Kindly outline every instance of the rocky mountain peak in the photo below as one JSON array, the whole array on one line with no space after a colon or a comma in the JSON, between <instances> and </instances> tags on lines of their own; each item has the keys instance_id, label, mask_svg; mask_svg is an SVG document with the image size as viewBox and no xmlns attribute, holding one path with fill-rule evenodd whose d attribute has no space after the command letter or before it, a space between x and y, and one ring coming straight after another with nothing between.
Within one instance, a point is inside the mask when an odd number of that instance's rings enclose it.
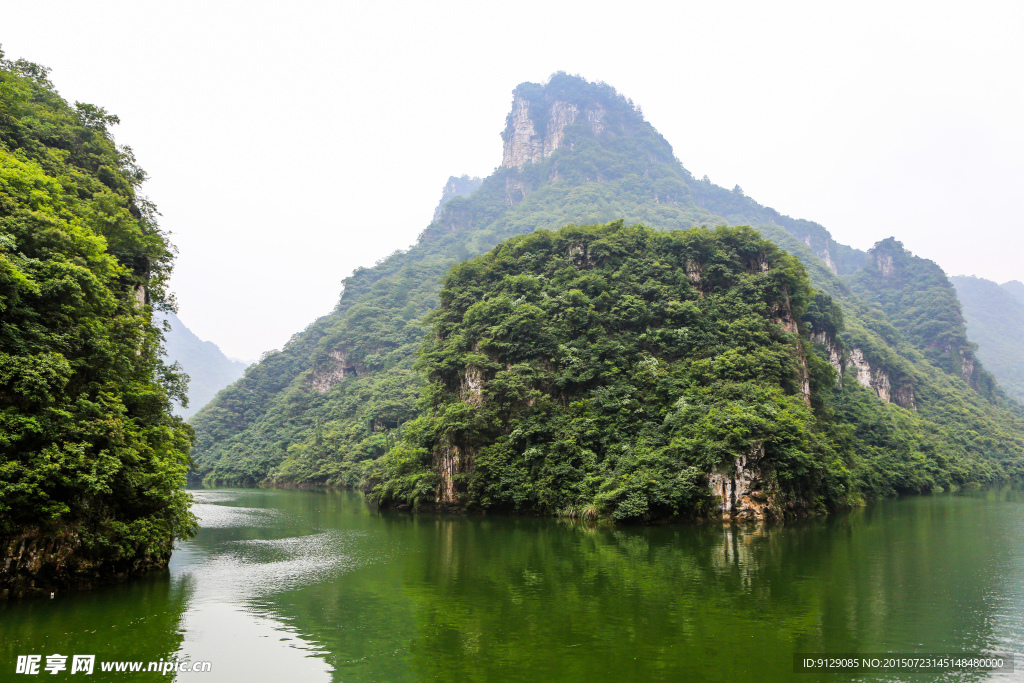
<instances>
[{"instance_id":1,"label":"rocky mountain peak","mask_svg":"<svg viewBox=\"0 0 1024 683\"><path fill-rule=\"evenodd\" d=\"M522 168L525 164L538 162L550 156L563 142L566 128L575 123L579 117L580 109L575 103L556 100L543 110L544 124L539 131L530 112L536 109L536 105L520 95L515 96L511 116L511 133L504 138L502 166ZM602 122L607 111L599 104L585 110L583 119L594 135L599 135L604 129Z\"/></svg>"},{"instance_id":2,"label":"rocky mountain peak","mask_svg":"<svg viewBox=\"0 0 1024 683\"><path fill-rule=\"evenodd\" d=\"M566 131L577 124L581 133L595 136L628 134L641 127L649 127L630 101L618 94L612 87L602 83L591 83L580 77L559 72L553 75L546 84L523 83L514 90L511 112L506 119L506 127L502 134L504 144L502 167L517 168L544 160L567 142Z\"/></svg>"}]
</instances>

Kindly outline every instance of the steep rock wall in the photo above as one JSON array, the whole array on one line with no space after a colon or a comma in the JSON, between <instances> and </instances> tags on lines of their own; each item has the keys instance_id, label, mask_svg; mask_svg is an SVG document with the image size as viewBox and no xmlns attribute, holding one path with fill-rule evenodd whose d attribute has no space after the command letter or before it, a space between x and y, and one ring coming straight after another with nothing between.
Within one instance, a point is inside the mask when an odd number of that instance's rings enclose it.
<instances>
[{"instance_id":1,"label":"steep rock wall","mask_svg":"<svg viewBox=\"0 0 1024 683\"><path fill-rule=\"evenodd\" d=\"M435 470L439 475L439 482L435 494L435 504L439 507L457 506L459 502L455 479L458 475L469 473L473 468L473 459L474 453L470 450L464 450L458 446L446 441L437 446L434 452L434 464Z\"/></svg>"},{"instance_id":2,"label":"steep rock wall","mask_svg":"<svg viewBox=\"0 0 1024 683\"><path fill-rule=\"evenodd\" d=\"M820 343L825 347L829 363L836 371L838 376L837 381L841 381L846 363L846 359L845 350L837 340L824 332L816 333L812 332L810 336L812 342Z\"/></svg>"},{"instance_id":3,"label":"steep rock wall","mask_svg":"<svg viewBox=\"0 0 1024 683\"><path fill-rule=\"evenodd\" d=\"M834 275L838 275L838 268L832 256L830 246L827 240L815 240L809 235L804 237L804 242L818 258L820 258Z\"/></svg>"},{"instance_id":4,"label":"steep rock wall","mask_svg":"<svg viewBox=\"0 0 1024 683\"><path fill-rule=\"evenodd\" d=\"M797 339L795 351L797 355L800 387L803 400L808 406L811 404L810 373L803 341L800 337L799 327L792 312L791 305L787 294L785 299L777 305L773 313L775 317L775 323L781 326L785 332L795 335ZM759 268L763 271L769 270L766 263Z\"/></svg>"},{"instance_id":5,"label":"steep rock wall","mask_svg":"<svg viewBox=\"0 0 1024 683\"><path fill-rule=\"evenodd\" d=\"M123 580L133 576L167 567L171 554L171 542L158 553L117 560L103 559L85 551L81 539L76 533L68 531L56 534L42 534L36 529L29 529L19 535L0 539L0 599L42 595L69 589L80 589Z\"/></svg>"},{"instance_id":6,"label":"steep rock wall","mask_svg":"<svg viewBox=\"0 0 1024 683\"><path fill-rule=\"evenodd\" d=\"M762 463L765 454L763 446L759 444L752 449L750 454L735 458L733 463L716 469L708 476L708 484L712 494L717 503L717 513L723 519L739 521L761 521L782 518L782 512L777 492L763 470Z\"/></svg>"},{"instance_id":7,"label":"steep rock wall","mask_svg":"<svg viewBox=\"0 0 1024 683\"><path fill-rule=\"evenodd\" d=\"M442 195L440 201L433 214L432 221L438 220L442 214L442 210L449 201L457 197L466 197L472 194L483 182L482 178L463 175L462 177L451 176L442 190Z\"/></svg>"},{"instance_id":8,"label":"steep rock wall","mask_svg":"<svg viewBox=\"0 0 1024 683\"><path fill-rule=\"evenodd\" d=\"M916 410L913 389L910 385L901 385L894 387L889 374L884 369L873 366L860 348L854 348L849 351L846 360L847 364L855 369L856 380L863 386L873 390L879 399L887 403L891 402L908 409Z\"/></svg>"},{"instance_id":9,"label":"steep rock wall","mask_svg":"<svg viewBox=\"0 0 1024 683\"><path fill-rule=\"evenodd\" d=\"M545 108L517 93L514 99L508 128L503 136L504 140L502 166L509 168L520 168L529 163L536 163L550 156L563 144L566 129L580 119L580 110L576 104L557 100ZM584 109L582 119L596 136L604 131L605 110L598 103Z\"/></svg>"},{"instance_id":10,"label":"steep rock wall","mask_svg":"<svg viewBox=\"0 0 1024 683\"><path fill-rule=\"evenodd\" d=\"M345 351L340 349L333 349L327 353L327 359L317 364L307 379L307 385L322 394L327 392L333 386L349 376L357 375L357 369L349 363Z\"/></svg>"}]
</instances>

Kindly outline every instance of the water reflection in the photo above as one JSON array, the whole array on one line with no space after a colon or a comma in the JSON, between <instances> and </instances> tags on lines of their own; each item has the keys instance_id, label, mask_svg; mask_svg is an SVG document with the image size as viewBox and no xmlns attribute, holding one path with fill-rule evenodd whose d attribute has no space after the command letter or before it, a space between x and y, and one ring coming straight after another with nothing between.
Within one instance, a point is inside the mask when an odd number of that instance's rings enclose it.
<instances>
[{"instance_id":1,"label":"water reflection","mask_svg":"<svg viewBox=\"0 0 1024 683\"><path fill-rule=\"evenodd\" d=\"M269 603L258 599L328 580L353 564L346 550L348 534L335 530L310 533L306 520L292 516L285 510L272 507L249 507L238 503L240 498L268 503L258 492L195 491L196 510L203 532L194 540L180 545L170 568L172 579L194 585L182 622L183 638L179 653L196 661L214 661L220 680L257 681L266 680L330 681L330 668L319 655L325 654L302 637L293 625L277 616ZM299 530L306 532L302 535L281 535Z\"/></svg>"},{"instance_id":2,"label":"water reflection","mask_svg":"<svg viewBox=\"0 0 1024 683\"><path fill-rule=\"evenodd\" d=\"M197 539L181 545L166 576L55 600L0 605L6 655L100 647L117 659L155 659L175 653L213 662L217 681L324 680L346 681L499 680L791 680L793 652L976 652L1024 650L1024 506L1020 492L1008 490L888 501L847 515L762 527L706 525L642 527L595 527L539 518L418 516L371 511L354 492L197 491L203 528ZM949 674L945 680L973 680Z\"/></svg>"},{"instance_id":3,"label":"water reflection","mask_svg":"<svg viewBox=\"0 0 1024 683\"><path fill-rule=\"evenodd\" d=\"M0 680L16 680L15 665L19 655L44 655L56 654L69 655L95 655L98 660L154 661L171 657L180 650L183 636L182 617L193 589L189 582L171 582L165 572L128 583L77 593L65 593L54 599L27 599L0 602ZM101 674L97 671L94 675L100 680L158 680L160 674Z\"/></svg>"}]
</instances>

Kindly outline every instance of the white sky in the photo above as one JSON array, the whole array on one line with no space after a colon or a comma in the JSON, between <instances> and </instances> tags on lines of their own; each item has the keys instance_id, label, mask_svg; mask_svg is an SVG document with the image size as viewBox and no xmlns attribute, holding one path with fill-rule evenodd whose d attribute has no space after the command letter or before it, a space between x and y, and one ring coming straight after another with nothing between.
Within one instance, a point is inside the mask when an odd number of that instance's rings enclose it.
<instances>
[{"instance_id":1,"label":"white sky","mask_svg":"<svg viewBox=\"0 0 1024 683\"><path fill-rule=\"evenodd\" d=\"M23 57L53 68L51 78L65 98L98 104L121 117L116 139L131 146L151 178L145 188L180 251L173 283L181 318L199 337L216 342L228 355L253 360L334 307L344 276L414 242L429 220L449 174L487 175L501 161L501 132L515 86L562 70L609 83L637 103L691 172L730 188L738 182L749 196L784 213L821 222L841 242L864 248L891 235L953 274L1024 280L1021 192L1024 178L1024 2L712 2L693 3L511 2L204 2L0 1L0 42L9 58Z\"/></svg>"}]
</instances>

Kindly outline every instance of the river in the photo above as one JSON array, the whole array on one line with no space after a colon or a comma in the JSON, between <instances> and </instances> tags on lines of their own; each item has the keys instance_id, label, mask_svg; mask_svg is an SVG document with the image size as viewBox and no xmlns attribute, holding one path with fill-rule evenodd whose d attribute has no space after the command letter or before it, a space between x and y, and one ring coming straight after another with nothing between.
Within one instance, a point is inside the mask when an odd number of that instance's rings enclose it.
<instances>
[{"instance_id":1,"label":"river","mask_svg":"<svg viewBox=\"0 0 1024 683\"><path fill-rule=\"evenodd\" d=\"M371 510L354 491L194 490L202 529L196 538L178 545L167 572L96 590L0 603L0 680L32 680L13 673L17 655L94 654L97 661L154 661L181 658L210 663L210 673L177 673L176 680L219 681L775 681L854 680L854 674L793 673L793 653L1019 653L1016 674L884 674L870 680L1021 680L1024 673L1024 493L1013 488L885 500L848 513L763 527L712 524L598 527L534 517L417 515ZM103 673L98 667L92 680L173 680L174 673ZM80 679L66 670L45 680Z\"/></svg>"}]
</instances>

